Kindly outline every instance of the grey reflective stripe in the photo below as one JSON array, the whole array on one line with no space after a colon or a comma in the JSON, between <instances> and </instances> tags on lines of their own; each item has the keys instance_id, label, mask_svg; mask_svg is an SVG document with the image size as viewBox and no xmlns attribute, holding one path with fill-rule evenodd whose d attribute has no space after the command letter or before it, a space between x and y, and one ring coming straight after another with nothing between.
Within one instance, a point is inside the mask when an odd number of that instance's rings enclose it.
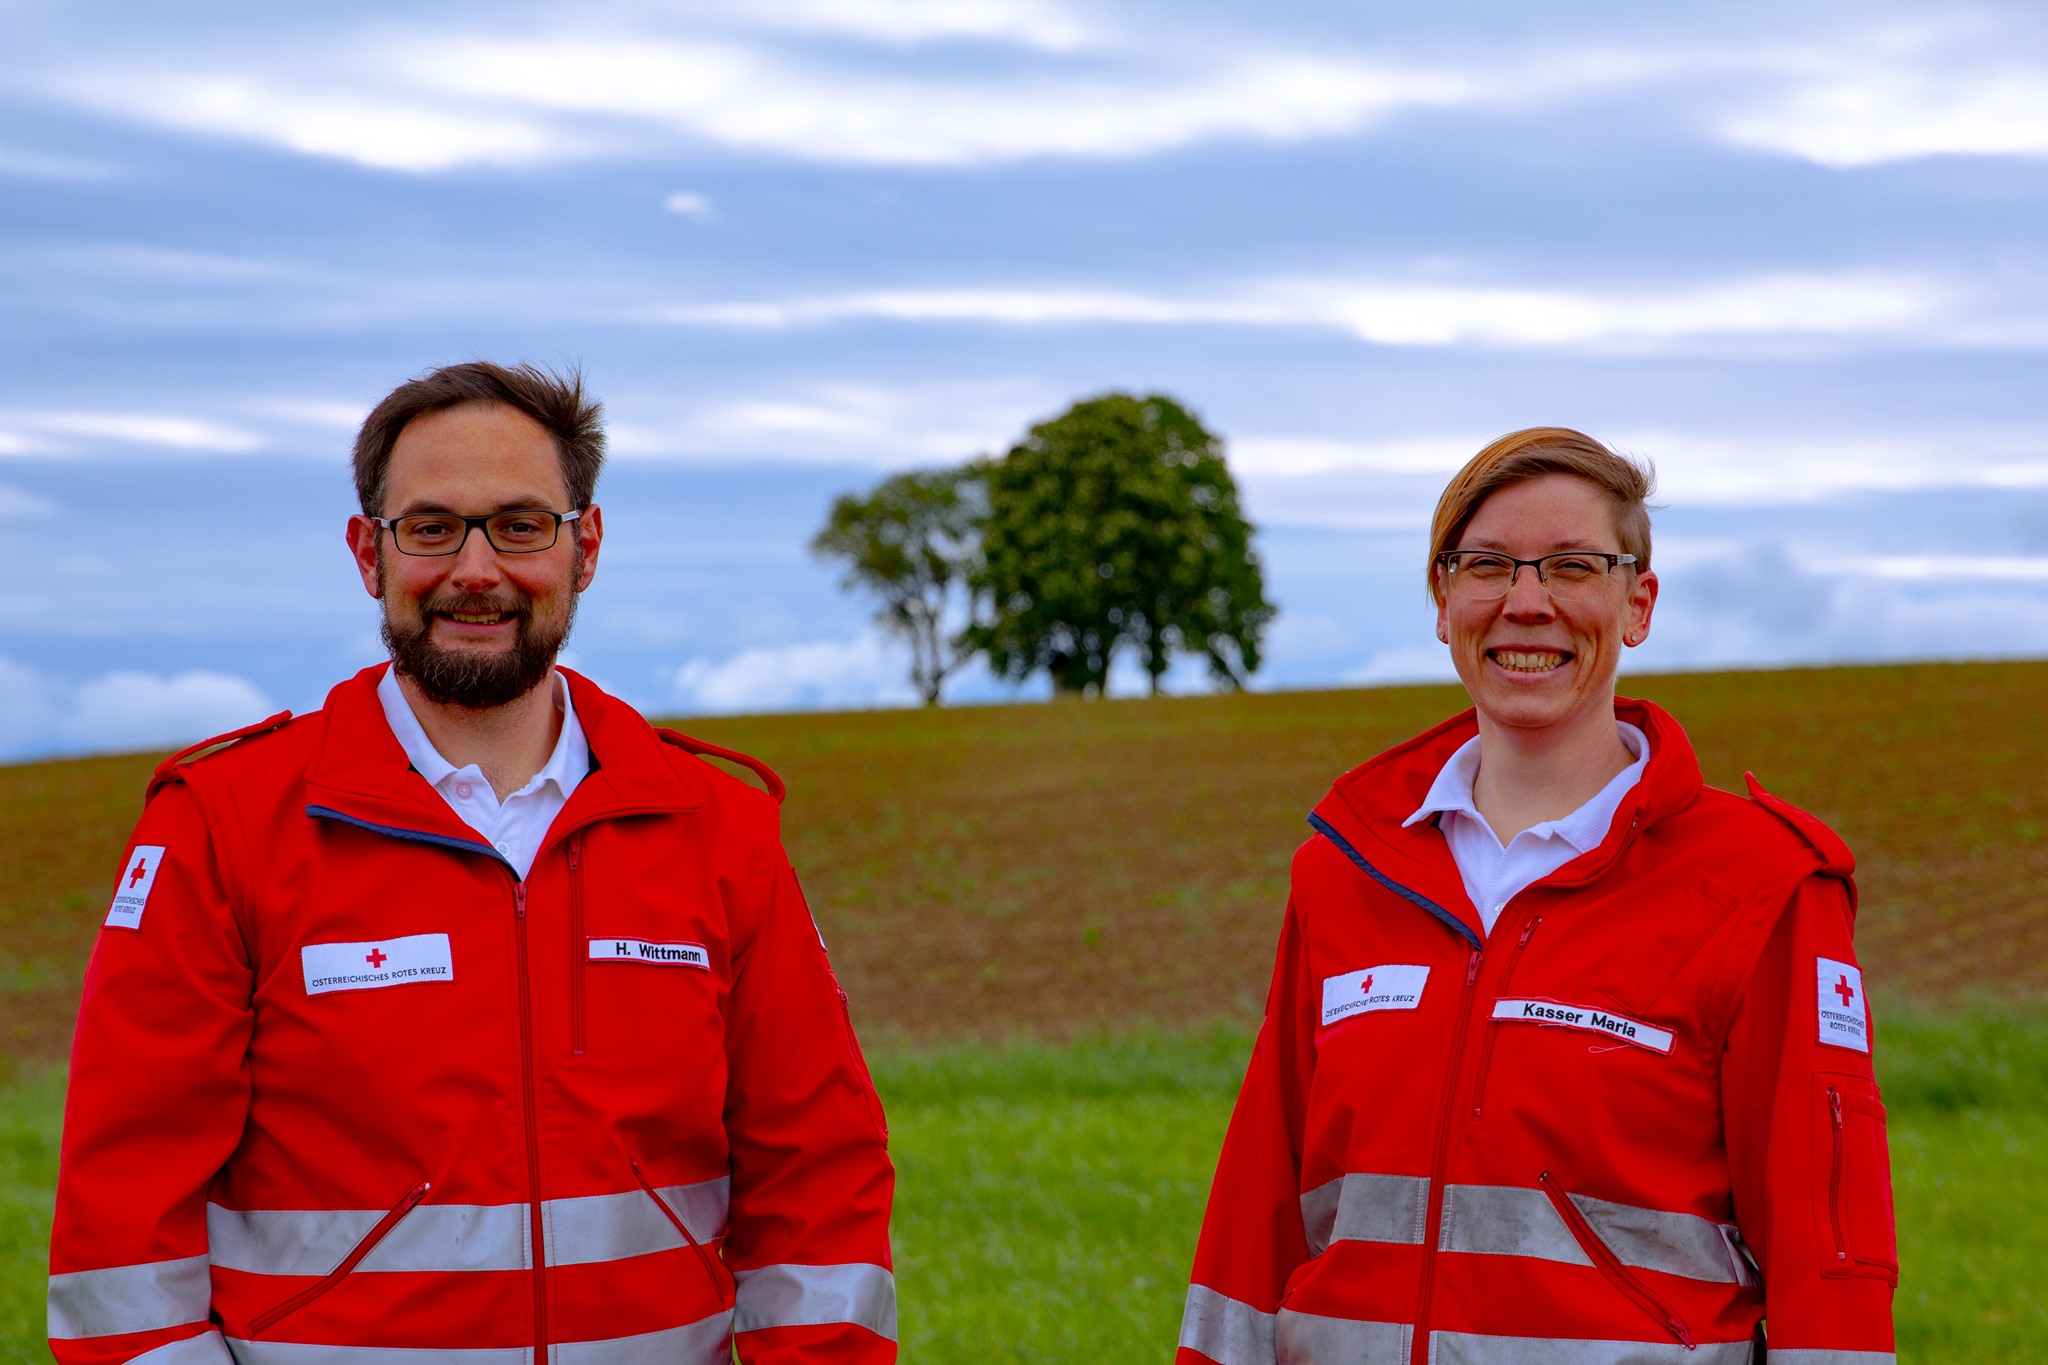
<instances>
[{"instance_id":1,"label":"grey reflective stripe","mask_svg":"<svg viewBox=\"0 0 2048 1365\"><path fill-rule=\"evenodd\" d=\"M892 1341L897 1337L896 1295L892 1273L881 1266L862 1262L831 1265L770 1265L736 1273L734 1332L744 1332L776 1327L846 1323L860 1326Z\"/></svg>"},{"instance_id":2,"label":"grey reflective stripe","mask_svg":"<svg viewBox=\"0 0 2048 1365\"><path fill-rule=\"evenodd\" d=\"M1656 1342L1491 1336L1435 1331L1430 1337L1430 1365L1750 1365L1752 1342L1702 1343L1692 1350L1677 1341ZM1770 1353L1772 1365L1777 1365L1779 1354L1774 1348Z\"/></svg>"},{"instance_id":3,"label":"grey reflective stripe","mask_svg":"<svg viewBox=\"0 0 2048 1365\"><path fill-rule=\"evenodd\" d=\"M730 1344L731 1314L723 1312L689 1325L631 1337L561 1343L549 1347L549 1365L728 1365L732 1358Z\"/></svg>"},{"instance_id":4,"label":"grey reflective stripe","mask_svg":"<svg viewBox=\"0 0 2048 1365\"><path fill-rule=\"evenodd\" d=\"M1425 1240L1429 1182L1426 1177L1352 1173L1314 1188L1300 1197L1304 1229L1311 1255L1321 1255L1332 1242L1349 1240L1421 1245Z\"/></svg>"},{"instance_id":5,"label":"grey reflective stripe","mask_svg":"<svg viewBox=\"0 0 2048 1365\"><path fill-rule=\"evenodd\" d=\"M1623 1264L1715 1283L1750 1284L1755 1283L1734 1228L1691 1215L1654 1210L1573 1195L1571 1199L1600 1238ZM1446 1187L1439 1248L1448 1252L1522 1256L1584 1266L1594 1264L1542 1190L1522 1187L1455 1185Z\"/></svg>"},{"instance_id":6,"label":"grey reflective stripe","mask_svg":"<svg viewBox=\"0 0 2048 1365\"><path fill-rule=\"evenodd\" d=\"M1276 1365L1276 1315L1263 1312L1200 1284L1192 1284L1188 1292L1178 1346L1197 1351L1222 1365Z\"/></svg>"},{"instance_id":7,"label":"grey reflective stripe","mask_svg":"<svg viewBox=\"0 0 2048 1365\"><path fill-rule=\"evenodd\" d=\"M156 1348L132 1359L128 1365L233 1365L233 1359L225 1342L217 1331L209 1331L203 1334Z\"/></svg>"},{"instance_id":8,"label":"grey reflective stripe","mask_svg":"<svg viewBox=\"0 0 2048 1365\"><path fill-rule=\"evenodd\" d=\"M1397 1365L1407 1365L1414 1337L1412 1325L1319 1316L1282 1309L1277 1316L1278 1365Z\"/></svg>"},{"instance_id":9,"label":"grey reflective stripe","mask_svg":"<svg viewBox=\"0 0 2048 1365\"><path fill-rule=\"evenodd\" d=\"M236 1365L532 1365L532 1349L525 1347L482 1348L360 1347L319 1344L229 1339L228 1344Z\"/></svg>"},{"instance_id":10,"label":"grey reflective stripe","mask_svg":"<svg viewBox=\"0 0 2048 1365\"><path fill-rule=\"evenodd\" d=\"M405 1215L357 1266L356 1273L388 1271L437 1272L525 1270L530 1267L531 1245L526 1203L494 1205L420 1204ZM386 1214L386 1210L232 1210L209 1204L208 1229L214 1264L251 1273L321 1276L331 1271ZM543 1204L544 1235L551 1264L597 1263L680 1248L686 1242L642 1189L619 1193L548 1201ZM724 1236L730 1180L720 1177L710 1181L662 1188L659 1193L702 1243Z\"/></svg>"},{"instance_id":11,"label":"grey reflective stripe","mask_svg":"<svg viewBox=\"0 0 2048 1365\"><path fill-rule=\"evenodd\" d=\"M643 1190L636 1189L625 1193L553 1200L542 1204L549 1263L560 1265L599 1263L684 1247L686 1241ZM711 1181L660 1188L657 1193L702 1245L725 1235L730 1179L721 1177Z\"/></svg>"},{"instance_id":12,"label":"grey reflective stripe","mask_svg":"<svg viewBox=\"0 0 2048 1365\"><path fill-rule=\"evenodd\" d=\"M1896 1353L1816 1348L1783 1349L1773 1346L1768 1350L1768 1358L1772 1365L1896 1365Z\"/></svg>"},{"instance_id":13,"label":"grey reflective stripe","mask_svg":"<svg viewBox=\"0 0 2048 1365\"><path fill-rule=\"evenodd\" d=\"M200 1256L52 1275L48 1279L47 1328L51 1339L69 1340L163 1329L207 1321L211 1299L209 1257Z\"/></svg>"},{"instance_id":14,"label":"grey reflective stripe","mask_svg":"<svg viewBox=\"0 0 2048 1365\"><path fill-rule=\"evenodd\" d=\"M364 1258L355 1271L472 1271L521 1270L530 1267L527 1205L420 1205L409 1211ZM386 1214L387 1210L232 1210L208 1204L208 1232L215 1265L258 1274L322 1276L332 1271Z\"/></svg>"}]
</instances>

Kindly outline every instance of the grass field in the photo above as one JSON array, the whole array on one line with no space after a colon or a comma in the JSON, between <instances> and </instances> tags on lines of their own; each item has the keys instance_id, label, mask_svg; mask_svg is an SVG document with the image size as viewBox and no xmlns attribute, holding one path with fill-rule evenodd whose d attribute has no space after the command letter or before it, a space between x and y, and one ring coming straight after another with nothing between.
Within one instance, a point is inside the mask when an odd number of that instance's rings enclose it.
<instances>
[{"instance_id":1,"label":"grass field","mask_svg":"<svg viewBox=\"0 0 2048 1365\"><path fill-rule=\"evenodd\" d=\"M1250 1019L1262 1000L1292 850L1306 835L1305 814L1339 773L1465 705L1457 688L1406 687L1082 703L730 718L683 722L684 728L765 758L789 781L785 833L865 1035L896 1040L1064 1036L1141 1026L1186 1028L1223 1014ZM2048 994L2048 802L2048 726L2018 723L2048 700L2048 663L1876 667L1633 678L1625 689L1667 705L1689 730L1709 780L1740 791L1744 771L1835 825L1861 857L1861 954L1879 1003L1944 1001L1969 990L2029 998ZM154 757L136 756L0 768L0 1047L0 1057L60 1060L67 1046L80 973Z\"/></svg>"},{"instance_id":2,"label":"grass field","mask_svg":"<svg viewBox=\"0 0 2048 1365\"><path fill-rule=\"evenodd\" d=\"M878 1050L873 1062L889 1111L900 1184L895 1237L906 1365L1074 1365L1168 1360L1210 1173L1249 1044L1241 1029L1219 1027L1184 1035L1138 1034L1107 1042ZM1904 1282L1897 1304L1902 1361L1933 1365L2040 1360L2048 1320L2048 1012L1994 1008L1958 1015L1890 1020L1881 1030L1880 1063L1889 1108ZM41 1339L43 1264L61 1088L54 1071L0 1091L0 1362L47 1360Z\"/></svg>"}]
</instances>

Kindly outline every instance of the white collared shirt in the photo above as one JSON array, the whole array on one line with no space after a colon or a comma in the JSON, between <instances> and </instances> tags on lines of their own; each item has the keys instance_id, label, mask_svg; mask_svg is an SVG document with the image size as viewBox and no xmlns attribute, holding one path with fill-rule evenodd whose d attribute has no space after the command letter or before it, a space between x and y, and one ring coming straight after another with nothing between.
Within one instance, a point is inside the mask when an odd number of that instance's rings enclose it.
<instances>
[{"instance_id":1,"label":"white collared shirt","mask_svg":"<svg viewBox=\"0 0 2048 1365\"><path fill-rule=\"evenodd\" d=\"M1620 738L1635 760L1581 807L1566 816L1529 827L1504 846L1474 804L1473 787L1480 765L1480 739L1477 735L1454 752L1440 772L1420 808L1403 822L1404 828L1436 815L1467 891L1489 934L1508 902L1522 890L1604 841L1621 800L1642 776L1650 752L1647 737L1638 727L1616 720Z\"/></svg>"},{"instance_id":2,"label":"white collared shirt","mask_svg":"<svg viewBox=\"0 0 2048 1365\"><path fill-rule=\"evenodd\" d=\"M556 672L556 698L562 710L562 729L548 761L523 788L500 801L476 764L456 769L434 748L397 682L395 669L388 669L376 689L384 714L413 768L431 784L457 815L496 849L524 881L554 819L591 768L589 748L568 693L566 679Z\"/></svg>"}]
</instances>

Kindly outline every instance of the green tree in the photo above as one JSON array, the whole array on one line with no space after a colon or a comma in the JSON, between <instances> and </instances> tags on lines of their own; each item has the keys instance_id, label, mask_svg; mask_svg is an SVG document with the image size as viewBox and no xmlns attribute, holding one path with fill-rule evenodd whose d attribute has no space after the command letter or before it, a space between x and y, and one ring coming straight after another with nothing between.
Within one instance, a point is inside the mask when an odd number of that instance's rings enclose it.
<instances>
[{"instance_id":1,"label":"green tree","mask_svg":"<svg viewBox=\"0 0 2048 1365\"><path fill-rule=\"evenodd\" d=\"M812 553L847 564L841 587L869 591L882 600L875 618L885 629L906 639L912 648L911 681L928 705L938 704L944 679L973 655L947 632L946 623L958 590L960 617L965 615L967 576L973 560L980 501L975 468L904 472L885 479L866 495L846 494L834 500L825 526L811 541Z\"/></svg>"},{"instance_id":2,"label":"green tree","mask_svg":"<svg viewBox=\"0 0 2048 1365\"><path fill-rule=\"evenodd\" d=\"M1262 632L1274 615L1220 441L1171 398L1115 393L1077 403L1062 415L1032 427L1025 439L984 469L987 508L981 522L981 560L971 578L982 610L961 639L987 654L997 675L1019 680L1043 666L1063 693L1099 696L1118 648L1135 647L1155 694L1175 652L1199 653L1219 681L1238 687L1259 667Z\"/></svg>"}]
</instances>

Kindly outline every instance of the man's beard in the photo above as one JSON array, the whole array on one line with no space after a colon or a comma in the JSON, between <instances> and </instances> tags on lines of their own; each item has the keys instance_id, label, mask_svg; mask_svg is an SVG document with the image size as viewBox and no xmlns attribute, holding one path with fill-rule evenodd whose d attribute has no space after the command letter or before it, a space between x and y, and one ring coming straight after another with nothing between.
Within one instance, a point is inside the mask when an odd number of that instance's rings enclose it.
<instances>
[{"instance_id":1,"label":"man's beard","mask_svg":"<svg viewBox=\"0 0 2048 1365\"><path fill-rule=\"evenodd\" d=\"M400 630L386 607L381 632L398 674L412 680L430 702L481 711L505 705L539 686L547 677L573 622L578 597L572 590L560 629L536 625L531 600L522 594L502 596L456 593L422 600L417 623ZM513 648L500 652L444 649L432 640L433 623L439 614L513 614L516 618Z\"/></svg>"}]
</instances>

